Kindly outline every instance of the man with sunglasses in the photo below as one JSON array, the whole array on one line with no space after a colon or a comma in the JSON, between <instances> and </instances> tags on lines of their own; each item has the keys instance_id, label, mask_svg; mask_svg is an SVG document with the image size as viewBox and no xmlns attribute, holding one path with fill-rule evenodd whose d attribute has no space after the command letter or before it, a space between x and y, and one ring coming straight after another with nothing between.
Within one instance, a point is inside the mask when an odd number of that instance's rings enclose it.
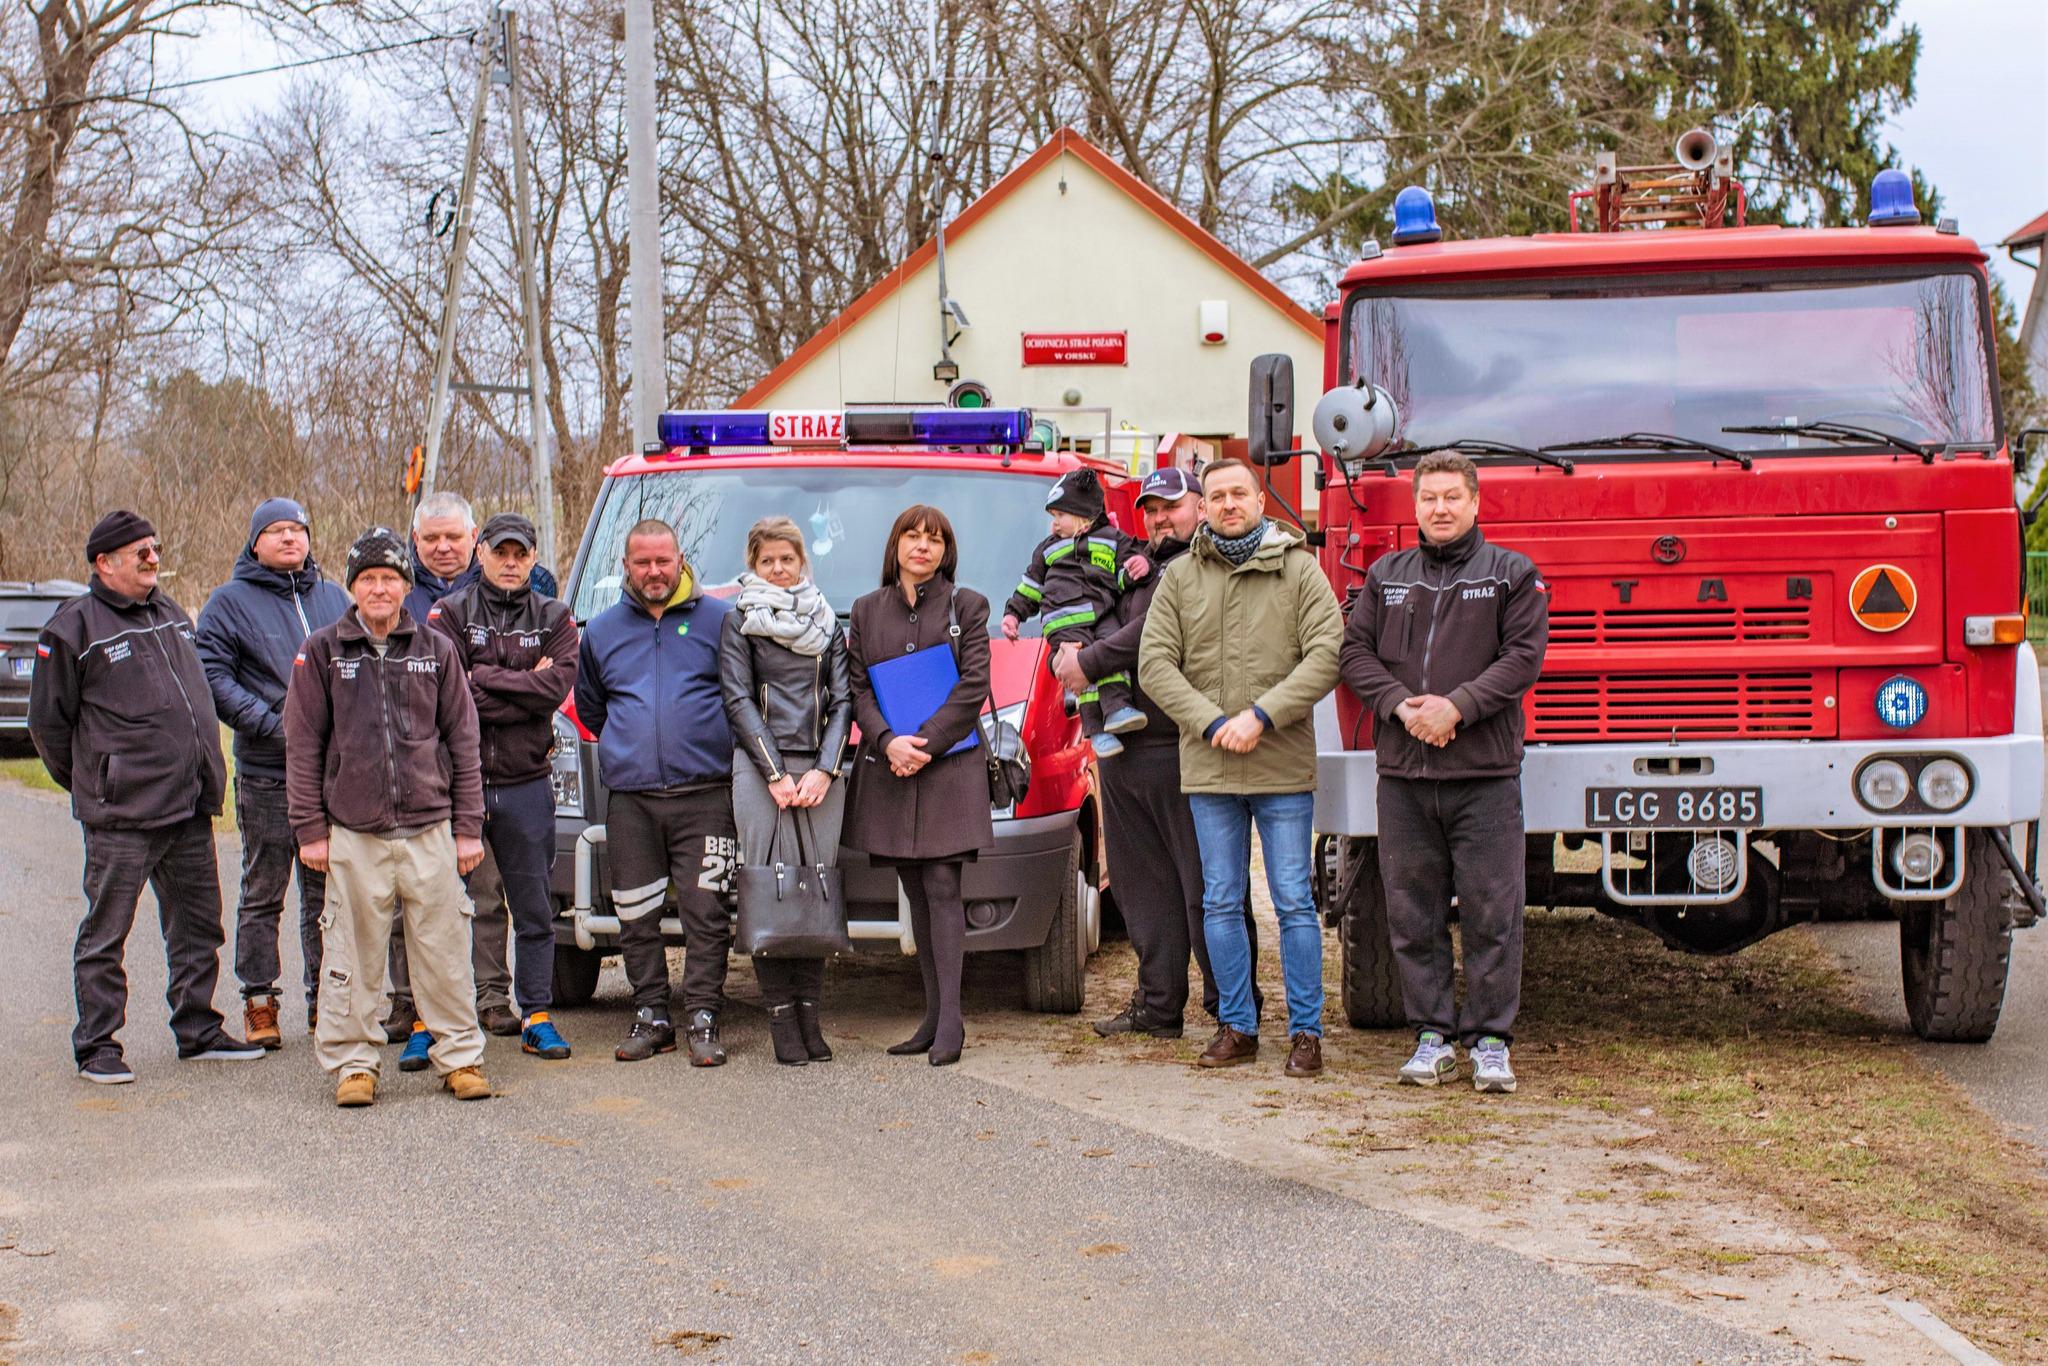
<instances>
[{"instance_id":1,"label":"man with sunglasses","mask_svg":"<svg viewBox=\"0 0 2048 1366\"><path fill-rule=\"evenodd\" d=\"M53 780L70 793L73 812L83 828L87 909L73 951L78 1016L72 1047L81 1078L104 1085L134 1081L116 1036L126 1019L125 943L144 883L154 889L166 945L171 1023L181 1060L259 1059L266 1051L230 1037L212 1004L225 934L211 819L221 811L226 776L215 711L189 616L158 587L162 546L151 523L123 509L101 519L88 538L85 555L93 570L89 592L64 604L41 632L31 694L30 733Z\"/></svg>"}]
</instances>

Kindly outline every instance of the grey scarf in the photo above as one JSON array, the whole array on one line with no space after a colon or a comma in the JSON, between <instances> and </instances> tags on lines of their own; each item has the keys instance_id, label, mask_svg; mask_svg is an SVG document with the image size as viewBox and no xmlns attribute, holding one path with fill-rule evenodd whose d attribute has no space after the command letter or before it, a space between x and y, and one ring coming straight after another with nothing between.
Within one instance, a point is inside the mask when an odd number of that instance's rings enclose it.
<instances>
[{"instance_id":1,"label":"grey scarf","mask_svg":"<svg viewBox=\"0 0 2048 1366\"><path fill-rule=\"evenodd\" d=\"M739 577L740 591L735 601L735 609L742 614L740 629L743 634L768 638L799 654L814 657L822 654L829 644L836 625L836 615L819 590L807 576L792 589L781 589L748 571Z\"/></svg>"},{"instance_id":2,"label":"grey scarf","mask_svg":"<svg viewBox=\"0 0 2048 1366\"><path fill-rule=\"evenodd\" d=\"M1243 536L1235 538L1225 538L1216 534L1212 527L1204 527L1215 547L1234 565L1243 565L1258 548L1266 533L1271 519L1262 519L1254 528Z\"/></svg>"}]
</instances>

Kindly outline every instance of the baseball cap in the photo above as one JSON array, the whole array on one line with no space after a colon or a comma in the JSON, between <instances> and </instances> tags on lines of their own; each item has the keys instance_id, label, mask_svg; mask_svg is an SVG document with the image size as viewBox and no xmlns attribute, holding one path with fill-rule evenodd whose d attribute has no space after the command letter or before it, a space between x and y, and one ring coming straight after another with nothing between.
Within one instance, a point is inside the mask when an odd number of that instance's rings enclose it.
<instances>
[{"instance_id":1,"label":"baseball cap","mask_svg":"<svg viewBox=\"0 0 2048 1366\"><path fill-rule=\"evenodd\" d=\"M1170 466L1156 469L1142 481L1136 500L1141 503L1147 499L1156 498L1170 503L1199 492L1199 487L1193 475L1186 469Z\"/></svg>"},{"instance_id":2,"label":"baseball cap","mask_svg":"<svg viewBox=\"0 0 2048 1366\"><path fill-rule=\"evenodd\" d=\"M480 533L480 542L495 549L506 540L516 540L530 552L535 548L537 541L537 532L532 522L521 514L507 512L495 515L486 521Z\"/></svg>"}]
</instances>

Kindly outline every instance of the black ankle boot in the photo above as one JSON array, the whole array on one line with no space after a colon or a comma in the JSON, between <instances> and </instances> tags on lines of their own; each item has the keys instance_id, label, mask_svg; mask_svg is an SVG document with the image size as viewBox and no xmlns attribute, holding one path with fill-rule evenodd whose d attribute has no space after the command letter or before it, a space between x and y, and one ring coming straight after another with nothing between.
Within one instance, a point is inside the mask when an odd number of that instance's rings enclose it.
<instances>
[{"instance_id":1,"label":"black ankle boot","mask_svg":"<svg viewBox=\"0 0 2048 1366\"><path fill-rule=\"evenodd\" d=\"M778 1064L798 1066L805 1065L809 1060L802 1036L796 1006L791 1003L773 1006L769 1011L769 1024L775 1057Z\"/></svg>"},{"instance_id":2,"label":"black ankle boot","mask_svg":"<svg viewBox=\"0 0 2048 1366\"><path fill-rule=\"evenodd\" d=\"M817 1001L798 998L794 1003L795 1011L804 1050L810 1061L830 1061L833 1057L833 1053L822 1033L819 1020L819 1006Z\"/></svg>"}]
</instances>

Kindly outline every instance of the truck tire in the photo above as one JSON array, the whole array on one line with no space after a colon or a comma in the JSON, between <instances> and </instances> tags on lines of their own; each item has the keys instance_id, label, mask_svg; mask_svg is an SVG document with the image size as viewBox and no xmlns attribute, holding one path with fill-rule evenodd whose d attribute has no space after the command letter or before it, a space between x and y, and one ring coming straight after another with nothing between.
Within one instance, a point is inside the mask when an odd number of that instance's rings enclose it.
<instances>
[{"instance_id":1,"label":"truck tire","mask_svg":"<svg viewBox=\"0 0 2048 1366\"><path fill-rule=\"evenodd\" d=\"M1337 915L1342 967L1341 990L1346 1017L1353 1027L1368 1029L1399 1028L1407 1023L1398 972L1389 939L1387 909L1377 863L1377 839L1345 839L1345 850L1337 861L1338 875L1333 897L1348 876L1351 884Z\"/></svg>"},{"instance_id":2,"label":"truck tire","mask_svg":"<svg viewBox=\"0 0 2048 1366\"><path fill-rule=\"evenodd\" d=\"M1072 1014L1083 1008L1088 947L1080 900L1079 875L1082 867L1083 837L1077 828L1072 838L1059 901L1044 944L1024 951L1024 995L1026 1008L1034 1012Z\"/></svg>"},{"instance_id":3,"label":"truck tire","mask_svg":"<svg viewBox=\"0 0 2048 1366\"><path fill-rule=\"evenodd\" d=\"M598 983L604 954L598 949L584 950L573 944L557 943L553 968L553 1003L560 1007L578 1007L588 1004L594 996Z\"/></svg>"},{"instance_id":4,"label":"truck tire","mask_svg":"<svg viewBox=\"0 0 2048 1366\"><path fill-rule=\"evenodd\" d=\"M1998 1022L2007 985L2015 887L1986 830L1971 829L1964 832L1965 874L1955 894L1940 902L1898 902L1904 995L1911 1027L1922 1040L1951 1042L1982 1042L1991 1038Z\"/></svg>"}]
</instances>

